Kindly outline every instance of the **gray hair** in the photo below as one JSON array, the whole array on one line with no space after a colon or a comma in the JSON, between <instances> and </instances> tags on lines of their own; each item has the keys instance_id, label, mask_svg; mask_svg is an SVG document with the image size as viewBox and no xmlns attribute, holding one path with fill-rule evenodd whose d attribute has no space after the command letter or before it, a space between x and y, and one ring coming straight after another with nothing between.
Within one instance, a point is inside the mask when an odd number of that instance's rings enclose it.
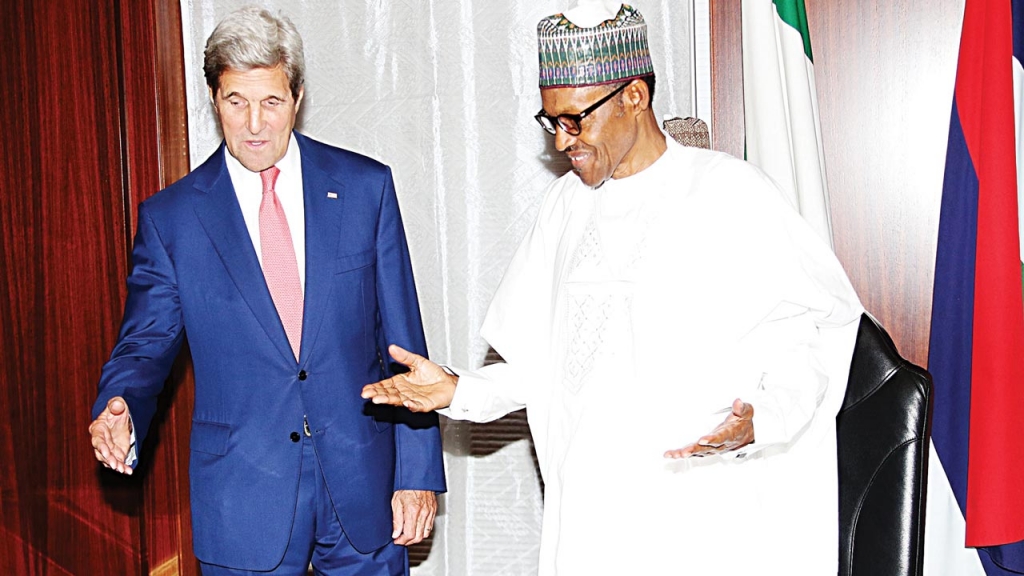
<instances>
[{"instance_id":1,"label":"gray hair","mask_svg":"<svg viewBox=\"0 0 1024 576\"><path fill-rule=\"evenodd\" d=\"M220 76L227 70L245 71L257 68L272 68L281 65L288 79L293 97L297 98L304 81L305 69L302 40L294 24L285 15L276 16L257 6L247 6L230 14L221 21L207 40L205 51L204 72L207 84L215 95L219 87Z\"/></svg>"}]
</instances>

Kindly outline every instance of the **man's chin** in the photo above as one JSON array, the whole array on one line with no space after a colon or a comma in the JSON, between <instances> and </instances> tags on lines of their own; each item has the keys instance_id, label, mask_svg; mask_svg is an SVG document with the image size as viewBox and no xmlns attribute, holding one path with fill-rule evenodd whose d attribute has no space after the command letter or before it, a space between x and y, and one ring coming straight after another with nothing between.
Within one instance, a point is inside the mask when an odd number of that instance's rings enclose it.
<instances>
[{"instance_id":1,"label":"man's chin","mask_svg":"<svg viewBox=\"0 0 1024 576\"><path fill-rule=\"evenodd\" d=\"M599 188L607 179L600 179L593 175L584 173L574 168L573 171L580 179L583 184L593 189Z\"/></svg>"},{"instance_id":2,"label":"man's chin","mask_svg":"<svg viewBox=\"0 0 1024 576\"><path fill-rule=\"evenodd\" d=\"M259 173L275 164L262 158L255 158L243 155L234 157L249 171Z\"/></svg>"}]
</instances>

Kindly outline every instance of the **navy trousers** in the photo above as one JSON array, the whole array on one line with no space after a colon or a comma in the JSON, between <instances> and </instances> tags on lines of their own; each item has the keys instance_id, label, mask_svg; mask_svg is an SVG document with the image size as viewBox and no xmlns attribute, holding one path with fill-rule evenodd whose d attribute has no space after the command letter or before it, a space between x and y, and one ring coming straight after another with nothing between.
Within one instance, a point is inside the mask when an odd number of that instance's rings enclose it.
<instances>
[{"instance_id":1,"label":"navy trousers","mask_svg":"<svg viewBox=\"0 0 1024 576\"><path fill-rule=\"evenodd\" d=\"M310 563L317 576L407 576L409 572L408 554L406 548L391 543L369 554L361 554L351 546L335 513L311 439L303 435L300 483L290 541L281 563L273 570L260 572L232 569L201 562L203 576L307 576Z\"/></svg>"}]
</instances>

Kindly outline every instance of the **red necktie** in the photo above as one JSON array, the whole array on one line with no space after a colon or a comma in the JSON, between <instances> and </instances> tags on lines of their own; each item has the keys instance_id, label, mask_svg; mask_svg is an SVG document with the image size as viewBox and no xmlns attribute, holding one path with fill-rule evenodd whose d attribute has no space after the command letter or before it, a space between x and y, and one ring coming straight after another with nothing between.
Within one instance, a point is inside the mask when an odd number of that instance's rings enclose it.
<instances>
[{"instance_id":1,"label":"red necktie","mask_svg":"<svg viewBox=\"0 0 1024 576\"><path fill-rule=\"evenodd\" d=\"M260 172L263 185L263 194L259 212L259 222L262 266L266 282L296 359L299 357L301 339L303 308L303 295L298 273L298 266L290 232L285 214L274 189L277 177L280 171L275 165Z\"/></svg>"}]
</instances>

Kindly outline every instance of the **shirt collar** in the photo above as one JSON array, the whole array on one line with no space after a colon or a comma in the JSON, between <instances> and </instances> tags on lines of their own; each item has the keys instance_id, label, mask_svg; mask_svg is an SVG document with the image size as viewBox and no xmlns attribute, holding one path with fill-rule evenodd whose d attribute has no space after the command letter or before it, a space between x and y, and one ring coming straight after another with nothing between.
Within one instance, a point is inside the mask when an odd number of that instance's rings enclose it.
<instances>
[{"instance_id":1,"label":"shirt collar","mask_svg":"<svg viewBox=\"0 0 1024 576\"><path fill-rule=\"evenodd\" d=\"M254 190L258 193L262 194L262 181L259 176L259 172L253 172L242 165L238 159L233 156L225 145L224 152L226 165L231 179L237 190ZM297 175L301 174L301 158L299 148L293 132L289 140L289 144L285 155L275 165L280 171L278 179L292 179Z\"/></svg>"}]
</instances>

